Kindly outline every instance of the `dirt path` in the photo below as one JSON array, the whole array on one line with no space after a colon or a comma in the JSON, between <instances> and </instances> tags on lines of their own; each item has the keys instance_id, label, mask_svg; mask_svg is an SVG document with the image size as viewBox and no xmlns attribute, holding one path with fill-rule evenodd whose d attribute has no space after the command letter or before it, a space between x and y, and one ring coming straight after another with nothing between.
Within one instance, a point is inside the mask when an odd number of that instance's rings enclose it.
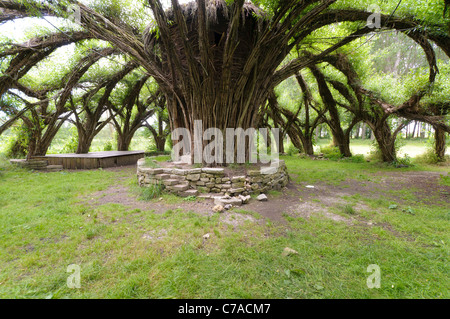
<instances>
[{"instance_id":1,"label":"dirt path","mask_svg":"<svg viewBox=\"0 0 450 319\"><path fill-rule=\"evenodd\" d=\"M411 190L417 200L427 204L450 205L450 187L439 184L440 172L416 172L391 172L387 175L382 172L375 173L368 181L353 180L353 179L342 182L337 186L328 184L324 182L315 183L313 189L304 183L297 184L292 182L278 194L274 195L268 194L268 202L259 202L252 199L249 204L243 205L240 209L251 212L255 212L272 221L284 223L283 214L308 218L313 215L320 214L327 218L352 224L355 220L330 212L330 208L343 206L347 201L345 197L359 194L364 197L375 198L390 198L401 205L403 200L399 194L402 190L407 189ZM132 193L129 188L119 181L117 185L113 186L106 190L94 193L84 200L90 205L95 206L111 203L124 205L134 209L138 209L152 211L157 214L165 213L169 209L173 210L180 208L186 211L191 211L207 215L212 214L213 200L209 199L198 201L187 201L175 204L171 204L156 200L149 202L139 200L137 195ZM136 170L135 166L107 169L107 170L125 172L131 176L135 174ZM355 210L368 208L363 204L356 204Z\"/></svg>"}]
</instances>

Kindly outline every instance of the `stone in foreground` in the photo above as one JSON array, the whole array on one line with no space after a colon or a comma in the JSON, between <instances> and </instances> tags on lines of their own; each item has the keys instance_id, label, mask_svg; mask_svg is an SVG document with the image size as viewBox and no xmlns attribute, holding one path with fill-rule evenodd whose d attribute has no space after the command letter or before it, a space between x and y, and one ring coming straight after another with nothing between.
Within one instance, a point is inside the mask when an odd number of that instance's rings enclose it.
<instances>
[{"instance_id":1,"label":"stone in foreground","mask_svg":"<svg viewBox=\"0 0 450 319\"><path fill-rule=\"evenodd\" d=\"M234 197L230 197L224 196L226 197L215 197L214 200L214 204L217 205L225 206L231 204L229 205L236 206L241 206L242 204L242 199Z\"/></svg>"},{"instance_id":2,"label":"stone in foreground","mask_svg":"<svg viewBox=\"0 0 450 319\"><path fill-rule=\"evenodd\" d=\"M268 201L268 199L266 195L264 194L262 194L260 195L256 198L258 201Z\"/></svg>"},{"instance_id":3,"label":"stone in foreground","mask_svg":"<svg viewBox=\"0 0 450 319\"><path fill-rule=\"evenodd\" d=\"M213 212L218 213L222 213L224 211L224 207L221 205L217 205L213 208Z\"/></svg>"},{"instance_id":4,"label":"stone in foreground","mask_svg":"<svg viewBox=\"0 0 450 319\"><path fill-rule=\"evenodd\" d=\"M250 195L245 196L241 195L239 195L239 197L242 201L243 204L246 204L250 201L251 197Z\"/></svg>"}]
</instances>

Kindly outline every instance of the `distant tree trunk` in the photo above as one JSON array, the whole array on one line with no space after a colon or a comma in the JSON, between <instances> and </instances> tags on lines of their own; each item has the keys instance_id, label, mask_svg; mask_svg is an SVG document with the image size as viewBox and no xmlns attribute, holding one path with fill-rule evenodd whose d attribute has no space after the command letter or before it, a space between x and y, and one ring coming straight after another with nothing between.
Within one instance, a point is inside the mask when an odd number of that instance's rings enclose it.
<instances>
[{"instance_id":1,"label":"distant tree trunk","mask_svg":"<svg viewBox=\"0 0 450 319\"><path fill-rule=\"evenodd\" d=\"M366 134L367 128L366 123L362 123L361 129L362 129L361 135L361 139L364 140L366 139Z\"/></svg>"},{"instance_id":2,"label":"distant tree trunk","mask_svg":"<svg viewBox=\"0 0 450 319\"><path fill-rule=\"evenodd\" d=\"M415 120L413 130L411 136L411 138L414 138L415 136L415 134L418 122L416 121Z\"/></svg>"},{"instance_id":3,"label":"distant tree trunk","mask_svg":"<svg viewBox=\"0 0 450 319\"><path fill-rule=\"evenodd\" d=\"M157 136L159 137L155 137L155 142L157 151L159 152L163 152L165 151L166 137Z\"/></svg>"},{"instance_id":4,"label":"distant tree trunk","mask_svg":"<svg viewBox=\"0 0 450 319\"><path fill-rule=\"evenodd\" d=\"M117 136L117 145L118 151L128 151L132 140L136 132L139 128L139 126L137 125L128 125L123 128L123 130L120 130L120 126L118 123ZM113 122L116 123L116 121Z\"/></svg>"},{"instance_id":5,"label":"distant tree trunk","mask_svg":"<svg viewBox=\"0 0 450 319\"><path fill-rule=\"evenodd\" d=\"M355 130L354 138L357 139L359 139L361 136L360 129L361 131L361 124L357 124Z\"/></svg>"},{"instance_id":6,"label":"distant tree trunk","mask_svg":"<svg viewBox=\"0 0 450 319\"><path fill-rule=\"evenodd\" d=\"M131 134L118 134L117 143L118 152L119 151L128 151L130 146L133 135Z\"/></svg>"},{"instance_id":7,"label":"distant tree trunk","mask_svg":"<svg viewBox=\"0 0 450 319\"><path fill-rule=\"evenodd\" d=\"M435 153L439 162L444 162L445 160L446 146L446 132L440 128L435 126L434 125L435 133Z\"/></svg>"},{"instance_id":8,"label":"distant tree trunk","mask_svg":"<svg viewBox=\"0 0 450 319\"><path fill-rule=\"evenodd\" d=\"M423 124L421 122L420 125L420 138L423 139L425 138L425 129Z\"/></svg>"},{"instance_id":9,"label":"distant tree trunk","mask_svg":"<svg viewBox=\"0 0 450 319\"><path fill-rule=\"evenodd\" d=\"M285 153L284 144L285 135L287 135L283 132L280 132L279 141L278 139L277 146L279 154L283 154Z\"/></svg>"},{"instance_id":10,"label":"distant tree trunk","mask_svg":"<svg viewBox=\"0 0 450 319\"><path fill-rule=\"evenodd\" d=\"M79 130L78 131L78 143L77 147L76 154L88 154L93 141L95 135L89 135L84 133Z\"/></svg>"},{"instance_id":11,"label":"distant tree trunk","mask_svg":"<svg viewBox=\"0 0 450 319\"><path fill-rule=\"evenodd\" d=\"M164 129L164 123L163 117L161 112L157 112L157 122L158 124L156 129L153 127L147 122L145 122L144 126L148 128L153 137L157 151L160 152L164 152L165 150L165 146L167 139L167 138L170 134L169 127L168 123ZM169 142L173 142L172 141L169 137Z\"/></svg>"},{"instance_id":12,"label":"distant tree trunk","mask_svg":"<svg viewBox=\"0 0 450 319\"><path fill-rule=\"evenodd\" d=\"M304 152L309 155L314 155L314 149L312 135L307 135L309 136L305 136L305 138L302 144L303 144Z\"/></svg>"}]
</instances>

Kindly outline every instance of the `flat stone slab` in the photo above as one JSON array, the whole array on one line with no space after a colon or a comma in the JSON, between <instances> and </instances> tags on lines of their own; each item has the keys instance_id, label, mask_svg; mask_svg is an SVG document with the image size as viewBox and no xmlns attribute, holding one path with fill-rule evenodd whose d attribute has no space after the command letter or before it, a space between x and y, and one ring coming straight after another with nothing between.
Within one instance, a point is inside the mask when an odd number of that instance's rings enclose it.
<instances>
[{"instance_id":1,"label":"flat stone slab","mask_svg":"<svg viewBox=\"0 0 450 319\"><path fill-rule=\"evenodd\" d=\"M216 197L220 197L223 196L223 193L202 193L197 196L198 198L213 199Z\"/></svg>"},{"instance_id":2,"label":"flat stone slab","mask_svg":"<svg viewBox=\"0 0 450 319\"><path fill-rule=\"evenodd\" d=\"M186 174L186 179L192 181L199 181L200 179L200 174L188 174L187 176Z\"/></svg>"},{"instance_id":3,"label":"flat stone slab","mask_svg":"<svg viewBox=\"0 0 450 319\"><path fill-rule=\"evenodd\" d=\"M180 184L171 186L170 187L173 191L182 192L187 191L189 188L189 184Z\"/></svg>"},{"instance_id":4,"label":"flat stone slab","mask_svg":"<svg viewBox=\"0 0 450 319\"><path fill-rule=\"evenodd\" d=\"M178 184L180 181L176 179L165 179L167 180L163 180L163 184L167 186L170 186Z\"/></svg>"},{"instance_id":5,"label":"flat stone slab","mask_svg":"<svg viewBox=\"0 0 450 319\"><path fill-rule=\"evenodd\" d=\"M170 179L170 174L157 174L159 175L155 175L155 178L159 180L165 180Z\"/></svg>"},{"instance_id":6,"label":"flat stone slab","mask_svg":"<svg viewBox=\"0 0 450 319\"><path fill-rule=\"evenodd\" d=\"M190 190L183 191L178 193L178 195L182 197L197 196L199 194L198 190L194 189L188 189Z\"/></svg>"},{"instance_id":7,"label":"flat stone slab","mask_svg":"<svg viewBox=\"0 0 450 319\"><path fill-rule=\"evenodd\" d=\"M140 167L138 168L140 172L145 173L152 175L161 174L164 172L162 168L152 168Z\"/></svg>"},{"instance_id":8,"label":"flat stone slab","mask_svg":"<svg viewBox=\"0 0 450 319\"><path fill-rule=\"evenodd\" d=\"M179 175L186 175L188 172L188 170L186 169L172 169L172 174Z\"/></svg>"},{"instance_id":9,"label":"flat stone slab","mask_svg":"<svg viewBox=\"0 0 450 319\"><path fill-rule=\"evenodd\" d=\"M274 174L277 173L278 169L277 167L261 167L260 173L264 175Z\"/></svg>"},{"instance_id":10,"label":"flat stone slab","mask_svg":"<svg viewBox=\"0 0 450 319\"><path fill-rule=\"evenodd\" d=\"M245 191L245 189L243 188L232 188L228 190L228 192L233 194L237 193L241 193Z\"/></svg>"},{"instance_id":11,"label":"flat stone slab","mask_svg":"<svg viewBox=\"0 0 450 319\"><path fill-rule=\"evenodd\" d=\"M224 174L224 169L222 168L202 168L202 172L204 173L213 174Z\"/></svg>"},{"instance_id":12,"label":"flat stone slab","mask_svg":"<svg viewBox=\"0 0 450 319\"><path fill-rule=\"evenodd\" d=\"M226 205L241 206L242 204L242 199L234 197L229 198L223 197L214 197L214 204L217 205L225 206Z\"/></svg>"}]
</instances>

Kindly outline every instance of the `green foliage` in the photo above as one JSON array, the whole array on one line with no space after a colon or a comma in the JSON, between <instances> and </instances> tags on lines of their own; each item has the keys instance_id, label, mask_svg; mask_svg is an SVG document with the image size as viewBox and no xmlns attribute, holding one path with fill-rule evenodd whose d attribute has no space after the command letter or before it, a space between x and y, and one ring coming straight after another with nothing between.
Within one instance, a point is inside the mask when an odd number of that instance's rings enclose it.
<instances>
[{"instance_id":1,"label":"green foliage","mask_svg":"<svg viewBox=\"0 0 450 319\"><path fill-rule=\"evenodd\" d=\"M424 153L420 155L418 155L415 159L415 161L419 163L430 164L436 164L441 161L440 160L435 151L432 147L428 147Z\"/></svg>"},{"instance_id":2,"label":"green foliage","mask_svg":"<svg viewBox=\"0 0 450 319\"><path fill-rule=\"evenodd\" d=\"M102 13L102 14L110 19L117 18L134 27L139 29L142 32L152 18L149 7L145 1L123 0L94 0L90 6L91 7L98 12Z\"/></svg>"},{"instance_id":3,"label":"green foliage","mask_svg":"<svg viewBox=\"0 0 450 319\"><path fill-rule=\"evenodd\" d=\"M291 142L287 148L286 153L286 154L290 156L296 155L300 153L300 150L295 147Z\"/></svg>"},{"instance_id":4,"label":"green foliage","mask_svg":"<svg viewBox=\"0 0 450 319\"><path fill-rule=\"evenodd\" d=\"M61 153L75 153L77 149L78 145L78 133L76 127L71 127L69 131L70 131L71 134L67 141L62 148Z\"/></svg>"},{"instance_id":5,"label":"green foliage","mask_svg":"<svg viewBox=\"0 0 450 319\"><path fill-rule=\"evenodd\" d=\"M368 160L373 161L382 161L382 154L379 148L379 145L377 141L375 139L370 146L370 149L368 157L367 155Z\"/></svg>"},{"instance_id":6,"label":"green foliage","mask_svg":"<svg viewBox=\"0 0 450 319\"><path fill-rule=\"evenodd\" d=\"M320 147L320 150L324 157L331 160L338 160L343 158L343 156L340 152L338 147L333 146L329 145L330 146L324 146Z\"/></svg>"},{"instance_id":7,"label":"green foliage","mask_svg":"<svg viewBox=\"0 0 450 319\"><path fill-rule=\"evenodd\" d=\"M156 160L155 161L155 157L145 157L145 166L149 168L155 168L159 167L159 166Z\"/></svg>"},{"instance_id":8,"label":"green foliage","mask_svg":"<svg viewBox=\"0 0 450 319\"><path fill-rule=\"evenodd\" d=\"M413 209L409 206L407 208L403 209L402 208L402 212L409 213L407 214L415 215L415 210Z\"/></svg>"},{"instance_id":9,"label":"green foliage","mask_svg":"<svg viewBox=\"0 0 450 319\"><path fill-rule=\"evenodd\" d=\"M448 173L447 175L441 174L440 177L440 182L441 184L446 186L450 186L450 176Z\"/></svg>"},{"instance_id":10,"label":"green foliage","mask_svg":"<svg viewBox=\"0 0 450 319\"><path fill-rule=\"evenodd\" d=\"M5 155L9 158L24 158L27 154L27 150L29 142L29 134L25 126L19 121L19 125L14 126L11 130L11 135L7 139L6 144L4 148Z\"/></svg>"},{"instance_id":11,"label":"green foliage","mask_svg":"<svg viewBox=\"0 0 450 319\"><path fill-rule=\"evenodd\" d=\"M345 205L341 207L341 212L348 215L355 215L356 213L356 212L352 205L350 204L345 204Z\"/></svg>"},{"instance_id":12,"label":"green foliage","mask_svg":"<svg viewBox=\"0 0 450 319\"><path fill-rule=\"evenodd\" d=\"M108 141L104 144L103 151L112 151L113 149L113 143L112 141Z\"/></svg>"},{"instance_id":13,"label":"green foliage","mask_svg":"<svg viewBox=\"0 0 450 319\"><path fill-rule=\"evenodd\" d=\"M145 201L148 201L158 197L162 195L164 189L164 185L158 182L159 183L149 185L148 187L144 187L142 190L142 192L140 198Z\"/></svg>"},{"instance_id":14,"label":"green foliage","mask_svg":"<svg viewBox=\"0 0 450 319\"><path fill-rule=\"evenodd\" d=\"M393 162L392 163L393 166L399 168L404 167L408 167L413 166L410 156L409 156L406 154L405 153L403 157L397 157L395 161Z\"/></svg>"}]
</instances>

